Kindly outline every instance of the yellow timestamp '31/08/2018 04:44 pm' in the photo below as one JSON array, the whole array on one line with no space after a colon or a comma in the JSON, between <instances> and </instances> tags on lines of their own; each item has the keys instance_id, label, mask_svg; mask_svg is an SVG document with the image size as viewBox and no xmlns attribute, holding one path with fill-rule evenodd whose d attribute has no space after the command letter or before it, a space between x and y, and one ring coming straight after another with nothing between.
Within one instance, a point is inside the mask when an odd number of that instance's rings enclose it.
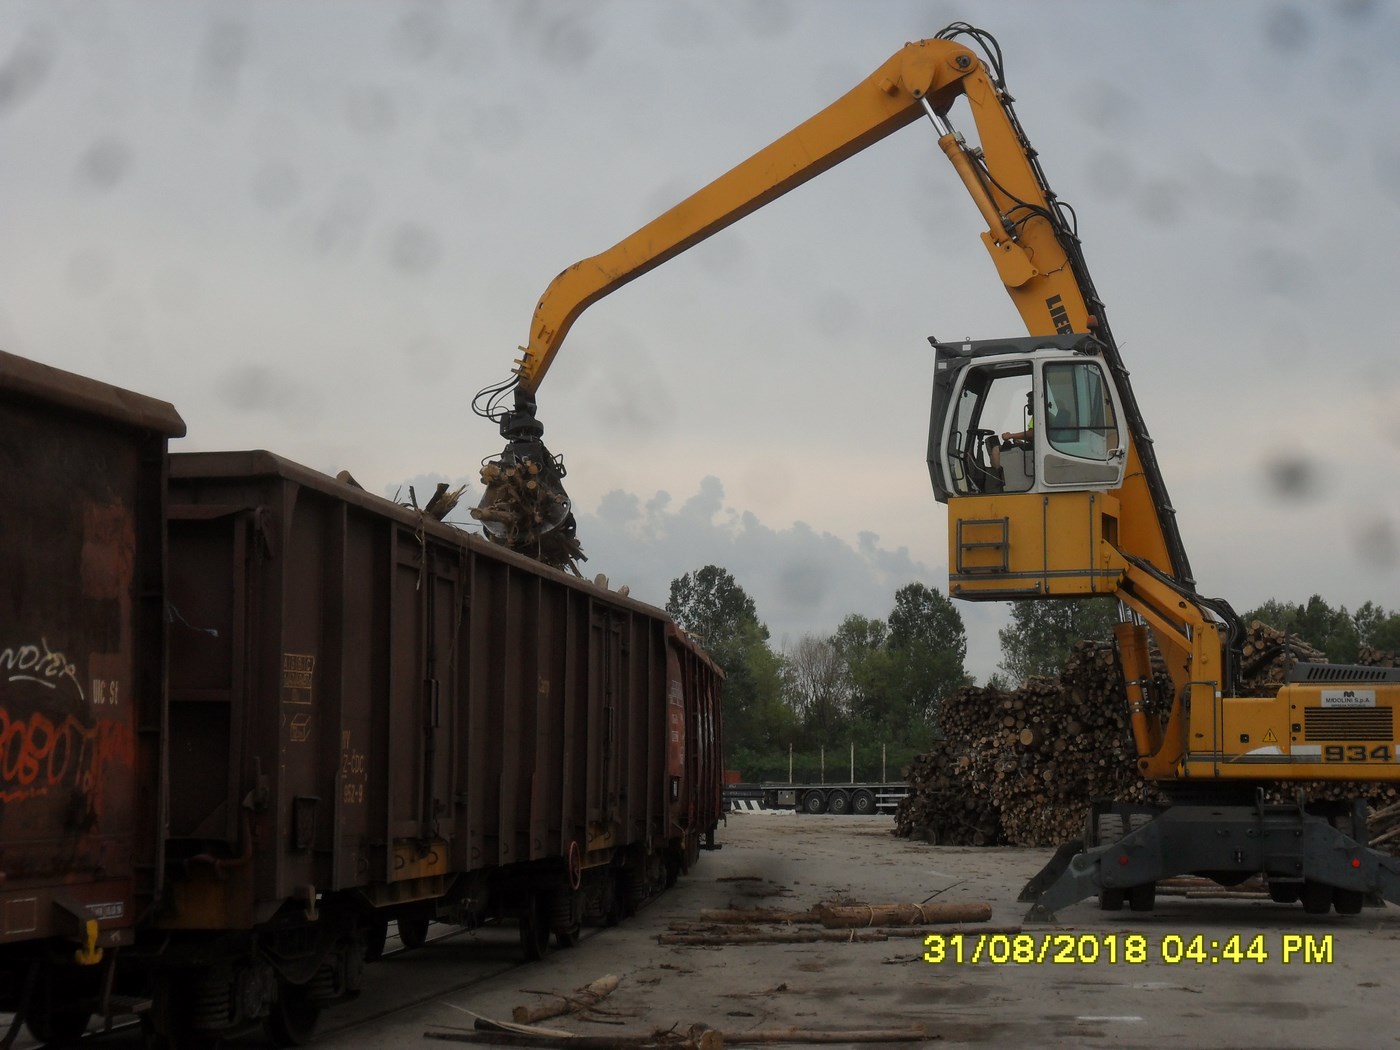
<instances>
[{"instance_id":1,"label":"yellow timestamp '31/08/2018 04:44 pm'","mask_svg":"<svg viewBox=\"0 0 1400 1050\"><path fill-rule=\"evenodd\" d=\"M1197 965L1264 964L1274 960L1283 964L1324 965L1334 962L1333 936L1295 933L1245 935L1167 934L1154 939L1143 934L1046 932L1007 934L930 934L924 940L923 961L930 964L1059 965L1130 964L1188 964Z\"/></svg>"}]
</instances>

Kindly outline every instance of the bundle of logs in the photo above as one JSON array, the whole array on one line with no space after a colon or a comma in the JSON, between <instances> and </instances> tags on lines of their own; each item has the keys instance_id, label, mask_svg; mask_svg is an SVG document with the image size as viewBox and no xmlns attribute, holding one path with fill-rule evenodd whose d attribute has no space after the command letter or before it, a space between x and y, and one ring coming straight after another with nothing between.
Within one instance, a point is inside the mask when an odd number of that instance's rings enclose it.
<instances>
[{"instance_id":1,"label":"bundle of logs","mask_svg":"<svg viewBox=\"0 0 1400 1050\"><path fill-rule=\"evenodd\" d=\"M1014 691L976 687L965 687L944 701L939 718L944 737L905 772L911 790L896 811L896 833L948 845L1056 845L1082 837L1092 800L1163 802L1165 798L1138 777L1124 686L1112 643L1080 642L1057 677L1032 677ZM1256 620L1248 626L1242 649L1245 692L1256 696L1274 693L1297 662L1326 662L1324 653ZM1329 783L1277 784L1271 793L1276 801L1292 799L1301 787L1310 799L1334 799L1365 795L1371 804L1370 832L1373 843L1400 849L1400 791L1380 784ZM1153 654L1158 697L1171 697L1171 683L1159 654ZM1395 654L1365 650L1361 660L1373 665L1394 666Z\"/></svg>"}]
</instances>

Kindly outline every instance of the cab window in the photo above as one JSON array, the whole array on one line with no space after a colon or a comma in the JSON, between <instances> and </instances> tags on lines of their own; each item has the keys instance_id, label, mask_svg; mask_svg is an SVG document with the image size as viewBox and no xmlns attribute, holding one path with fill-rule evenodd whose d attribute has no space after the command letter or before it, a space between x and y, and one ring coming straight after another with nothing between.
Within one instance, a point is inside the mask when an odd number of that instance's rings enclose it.
<instances>
[{"instance_id":1,"label":"cab window","mask_svg":"<svg viewBox=\"0 0 1400 1050\"><path fill-rule=\"evenodd\" d=\"M1047 363L1043 372L1046 409L1044 423L1046 439L1055 451L1078 458L1102 462L1108 461L1111 453L1121 447L1118 423L1102 368L1095 362Z\"/></svg>"}]
</instances>

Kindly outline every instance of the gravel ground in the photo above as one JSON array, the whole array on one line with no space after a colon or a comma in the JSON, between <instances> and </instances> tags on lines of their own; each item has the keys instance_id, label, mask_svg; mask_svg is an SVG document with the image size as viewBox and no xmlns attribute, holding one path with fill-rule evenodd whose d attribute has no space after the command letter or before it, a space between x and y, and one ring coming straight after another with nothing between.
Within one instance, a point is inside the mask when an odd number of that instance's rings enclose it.
<instances>
[{"instance_id":1,"label":"gravel ground","mask_svg":"<svg viewBox=\"0 0 1400 1050\"><path fill-rule=\"evenodd\" d=\"M990 903L988 930L1019 926L1027 908L1015 896L1051 855L1048 849L938 847L893 837L892 818L733 813L718 837L723 849L707 854L678 885L618 928L586 931L582 943L529 966L519 966L514 929L489 929L470 934L434 927L442 937L419 951L394 954L369 970L361 998L325 1012L314 1046L326 1050L451 1046L424 1035L471 1027L470 1013L507 1021L516 1005L534 1005L610 974L621 978L618 988L592 1017L555 1018L542 1024L588 1036L611 1038L703 1023L735 1040L752 1031L795 1026L830 1031L922 1025L939 1046L1153 1048L1162 1046L1274 1048L1375 1047L1400 1044L1400 1004L1394 996L1393 962L1400 937L1400 908L1366 909L1359 917L1307 916L1297 904L1161 897L1154 913L1102 912L1093 901L1062 909L1057 927L1023 926L1019 941L996 933L926 944L918 937L873 942L674 947L657 943L672 923L696 920L702 909L772 907L803 911L821 901ZM135 1034L103 1036L103 1047L140 1046ZM268 1045L252 1037L232 1044L239 1050Z\"/></svg>"},{"instance_id":2,"label":"gravel ground","mask_svg":"<svg viewBox=\"0 0 1400 1050\"><path fill-rule=\"evenodd\" d=\"M695 871L632 920L529 968L515 969L381 1021L317 1041L324 1048L369 1048L410 1046L435 1026L469 1024L463 1010L508 1020L512 1006L542 1001L529 990L564 993L611 973L622 979L597 1021L569 1017L544 1023L586 1035L631 1034L701 1022L737 1038L747 1031L792 1026L834 1030L923 1024L941 1046L1100 1046L1158 1048L1165 1042L1197 1047L1360 1047L1400 1043L1400 1005L1393 997L1392 965L1400 933L1400 909L1369 909L1356 918L1306 916L1300 907L1269 902L1165 898L1153 914L1101 912L1093 901L1064 909L1055 928L1025 926L1022 942L988 936L976 964L977 939L943 945L943 963L925 961L938 951L917 938L868 943L775 944L716 947L666 947L656 939L673 922L697 919L701 909L769 907L804 909L824 900L887 902L989 902L994 910L988 927L1017 926L1027 907L1015 901L1022 885L1051 855L1047 849L937 847L892 837L892 819L754 812L733 814L719 837L723 850L704 855ZM422 953L460 951L453 940ZM1260 959L1231 961L1235 947Z\"/></svg>"}]
</instances>

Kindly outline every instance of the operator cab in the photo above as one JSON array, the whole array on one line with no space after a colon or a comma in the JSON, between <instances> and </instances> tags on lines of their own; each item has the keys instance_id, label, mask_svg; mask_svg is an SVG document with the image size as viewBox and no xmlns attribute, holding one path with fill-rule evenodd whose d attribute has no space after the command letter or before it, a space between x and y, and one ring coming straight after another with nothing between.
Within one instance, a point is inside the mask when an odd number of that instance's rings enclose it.
<instances>
[{"instance_id":1,"label":"operator cab","mask_svg":"<svg viewBox=\"0 0 1400 1050\"><path fill-rule=\"evenodd\" d=\"M1116 489L1122 484L1126 461L1127 437L1121 405L1104 360L1102 345L1090 336L1072 335L942 343L929 339L937 353L928 455L929 469L938 502L961 496ZM1017 440L1001 442L1004 432L1022 436Z\"/></svg>"}]
</instances>

